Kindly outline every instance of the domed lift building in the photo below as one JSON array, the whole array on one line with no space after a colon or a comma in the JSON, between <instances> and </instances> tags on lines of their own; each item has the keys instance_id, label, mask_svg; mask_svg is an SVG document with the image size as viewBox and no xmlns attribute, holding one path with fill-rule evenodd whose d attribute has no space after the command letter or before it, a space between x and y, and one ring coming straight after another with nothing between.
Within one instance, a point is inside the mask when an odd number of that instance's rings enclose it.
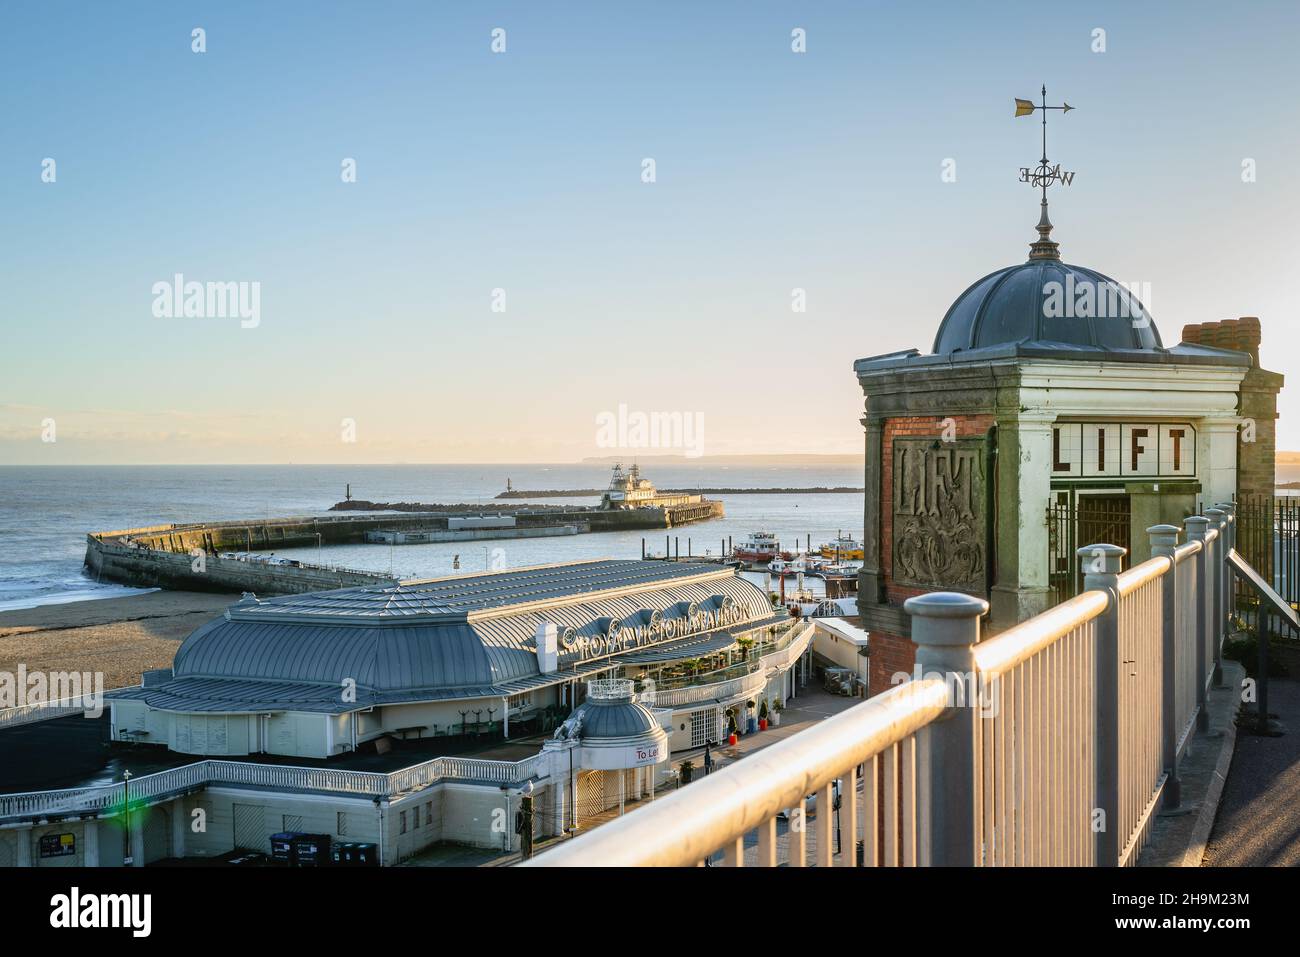
<instances>
[{"instance_id":1,"label":"domed lift building","mask_svg":"<svg viewBox=\"0 0 1300 957\"><path fill-rule=\"evenodd\" d=\"M988 627L996 633L1073 595L1079 587L1076 548L1101 541L1124 546L1131 564L1150 558L1148 526L1170 523L1241 495L1272 492L1273 428L1282 376L1259 369L1259 322L1253 318L1187 327L1182 342L1167 347L1147 310L1126 288L1098 271L1062 262L1044 201L1038 236L1027 261L992 272L969 286L946 311L928 355L916 349L861 359L853 366L866 398L865 544L857 607L871 635L870 694L889 689L894 674L913 670L910 619L900 607L908 597L937 589L969 592L991 602Z\"/></svg>"}]
</instances>

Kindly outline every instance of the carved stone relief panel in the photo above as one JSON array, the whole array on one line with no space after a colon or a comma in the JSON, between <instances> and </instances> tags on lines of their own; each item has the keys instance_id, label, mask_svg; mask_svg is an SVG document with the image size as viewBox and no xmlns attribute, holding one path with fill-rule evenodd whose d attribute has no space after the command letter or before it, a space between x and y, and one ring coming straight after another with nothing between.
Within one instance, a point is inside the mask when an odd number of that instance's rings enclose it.
<instances>
[{"instance_id":1,"label":"carved stone relief panel","mask_svg":"<svg viewBox=\"0 0 1300 957\"><path fill-rule=\"evenodd\" d=\"M931 438L896 438L892 448L892 579L895 584L984 593L987 546L986 445L984 439L963 439L948 443Z\"/></svg>"}]
</instances>

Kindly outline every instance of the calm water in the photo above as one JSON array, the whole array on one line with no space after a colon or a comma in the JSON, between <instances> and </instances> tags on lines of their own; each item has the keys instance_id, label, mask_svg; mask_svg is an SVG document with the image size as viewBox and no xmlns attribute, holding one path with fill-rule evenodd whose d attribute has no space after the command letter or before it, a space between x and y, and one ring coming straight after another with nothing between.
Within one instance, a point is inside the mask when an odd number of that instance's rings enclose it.
<instances>
[{"instance_id":1,"label":"calm water","mask_svg":"<svg viewBox=\"0 0 1300 957\"><path fill-rule=\"evenodd\" d=\"M296 466L0 467L0 610L132 594L139 590L94 582L82 573L86 532L164 523L320 514L344 497L345 484L351 483L354 496L375 501L489 504L510 478L516 488L604 488L610 473L604 465L463 465L455 466ZM326 547L320 557L323 561L415 578L452 574L454 556L460 555L460 571L474 571L504 561L506 567L602 557L640 558L642 532L586 534L572 537L402 546L360 545ZM725 536L740 539L758 528L772 529L788 548L811 537L814 547L842 530L861 536L863 500L860 494L724 496L727 518L674 529L684 555L689 537L697 554L718 550ZM677 466L649 469L645 475L660 487L780 487L861 486L863 476L859 468L730 468ZM282 550L277 555L317 561L317 548ZM663 552L664 533L645 532L649 549ZM544 499L547 504L597 504L594 499Z\"/></svg>"}]
</instances>

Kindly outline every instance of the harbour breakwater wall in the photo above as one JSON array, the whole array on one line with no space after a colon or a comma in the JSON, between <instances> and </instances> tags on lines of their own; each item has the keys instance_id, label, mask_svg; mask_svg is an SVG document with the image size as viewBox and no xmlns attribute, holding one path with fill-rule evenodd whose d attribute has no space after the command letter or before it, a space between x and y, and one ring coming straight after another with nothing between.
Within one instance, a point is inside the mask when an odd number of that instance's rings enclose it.
<instances>
[{"instance_id":1,"label":"harbour breakwater wall","mask_svg":"<svg viewBox=\"0 0 1300 957\"><path fill-rule=\"evenodd\" d=\"M575 524L541 526L444 530L434 529L415 531L379 531L366 533L366 540L372 543L402 545L415 544L488 541L509 539L568 536L590 532L589 528Z\"/></svg>"},{"instance_id":2,"label":"harbour breakwater wall","mask_svg":"<svg viewBox=\"0 0 1300 957\"><path fill-rule=\"evenodd\" d=\"M153 587L193 591L250 592L267 595L312 592L355 586L391 584L394 580L380 574L351 569L304 565L277 565L204 555L200 557L183 552L162 551L103 540L88 534L85 564L95 578L140 587Z\"/></svg>"},{"instance_id":3,"label":"harbour breakwater wall","mask_svg":"<svg viewBox=\"0 0 1300 957\"><path fill-rule=\"evenodd\" d=\"M524 507L488 504L476 506L437 506L420 503L380 503L354 500L334 504L330 510L339 512L385 510L391 512L423 515L424 528L446 528L449 512L515 517L519 527L531 525L579 524L594 532L674 528L681 525L723 517L725 513L722 501L707 500L668 506L621 509L535 505Z\"/></svg>"},{"instance_id":4,"label":"harbour breakwater wall","mask_svg":"<svg viewBox=\"0 0 1300 957\"><path fill-rule=\"evenodd\" d=\"M864 487L836 486L830 487L818 486L814 487L728 487L681 489L664 488L657 491L659 495L760 494L767 495L780 494L864 494ZM598 497L605 493L604 489L550 489L534 490L510 489L499 493L494 498L499 500L570 497ZM1293 483L1296 487L1300 487L1300 483Z\"/></svg>"},{"instance_id":5,"label":"harbour breakwater wall","mask_svg":"<svg viewBox=\"0 0 1300 957\"><path fill-rule=\"evenodd\" d=\"M416 528L429 521L429 517L414 514L397 516L298 517L263 520L156 525L88 534L85 564L94 578L136 586L205 591L252 591L262 594L288 594L391 582L388 576L368 571L307 563L277 564L220 557L222 552L273 552L277 549L363 542L366 532L383 528Z\"/></svg>"},{"instance_id":6,"label":"harbour breakwater wall","mask_svg":"<svg viewBox=\"0 0 1300 957\"><path fill-rule=\"evenodd\" d=\"M307 563L279 564L220 557L223 552L273 552L279 549L362 543L371 532L448 530L448 518L478 513L475 506L442 507L437 511L402 510L398 513L277 518L263 520L157 525L88 534L85 563L93 578L136 586L209 591L253 591L263 594L297 593L391 582L388 576L362 570ZM722 515L721 502L703 502L665 509L602 510L596 509L510 509L517 522L516 536L556 534L547 530L570 523L595 531L662 529Z\"/></svg>"}]
</instances>

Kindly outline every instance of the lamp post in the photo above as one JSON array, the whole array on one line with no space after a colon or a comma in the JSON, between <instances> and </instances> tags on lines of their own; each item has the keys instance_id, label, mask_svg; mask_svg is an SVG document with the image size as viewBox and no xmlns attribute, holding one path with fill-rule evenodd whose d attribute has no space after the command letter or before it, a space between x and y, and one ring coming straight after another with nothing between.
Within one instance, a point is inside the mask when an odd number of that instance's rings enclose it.
<instances>
[{"instance_id":1,"label":"lamp post","mask_svg":"<svg viewBox=\"0 0 1300 957\"><path fill-rule=\"evenodd\" d=\"M123 855L123 864L131 867L134 863L131 853L129 784L132 773L126 769L123 773L124 817L124 823L123 836L124 840Z\"/></svg>"},{"instance_id":2,"label":"lamp post","mask_svg":"<svg viewBox=\"0 0 1300 957\"><path fill-rule=\"evenodd\" d=\"M522 789L521 806L518 817L517 830L520 836L521 859L527 860L532 856L533 846L533 786L532 781L526 781Z\"/></svg>"}]
</instances>

